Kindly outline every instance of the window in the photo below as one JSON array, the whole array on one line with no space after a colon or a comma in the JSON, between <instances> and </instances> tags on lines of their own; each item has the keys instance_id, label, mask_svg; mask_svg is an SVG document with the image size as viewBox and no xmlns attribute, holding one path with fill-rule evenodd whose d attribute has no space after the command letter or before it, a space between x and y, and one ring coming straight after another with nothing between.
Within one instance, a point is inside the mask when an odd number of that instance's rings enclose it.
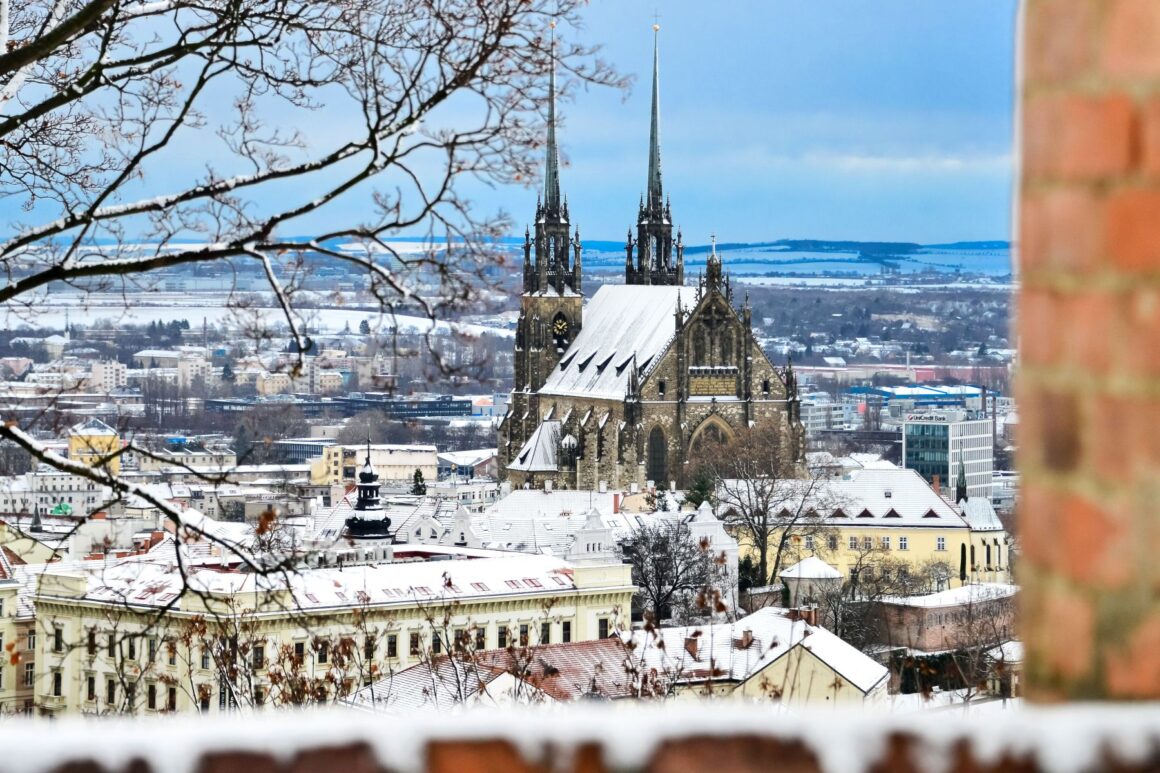
<instances>
[{"instance_id":1,"label":"window","mask_svg":"<svg viewBox=\"0 0 1160 773\"><path fill-rule=\"evenodd\" d=\"M97 698L96 676L92 674L88 674L86 680L86 701L91 702L95 702Z\"/></svg>"},{"instance_id":2,"label":"window","mask_svg":"<svg viewBox=\"0 0 1160 773\"><path fill-rule=\"evenodd\" d=\"M110 707L116 704L117 685L116 680L112 678L108 678L106 684L106 702Z\"/></svg>"},{"instance_id":3,"label":"window","mask_svg":"<svg viewBox=\"0 0 1160 773\"><path fill-rule=\"evenodd\" d=\"M598 638L603 639L607 638L609 634L609 620L606 618L600 618L598 621Z\"/></svg>"},{"instance_id":4,"label":"window","mask_svg":"<svg viewBox=\"0 0 1160 773\"><path fill-rule=\"evenodd\" d=\"M805 548L808 550L814 550L814 537L811 535L806 535L804 540Z\"/></svg>"},{"instance_id":5,"label":"window","mask_svg":"<svg viewBox=\"0 0 1160 773\"><path fill-rule=\"evenodd\" d=\"M387 639L387 658L397 658L397 634L388 634Z\"/></svg>"},{"instance_id":6,"label":"window","mask_svg":"<svg viewBox=\"0 0 1160 773\"><path fill-rule=\"evenodd\" d=\"M201 660L200 667L203 669L210 669L211 655L209 647L206 646L202 648L201 655Z\"/></svg>"},{"instance_id":7,"label":"window","mask_svg":"<svg viewBox=\"0 0 1160 773\"><path fill-rule=\"evenodd\" d=\"M506 649L508 642L508 628L501 624L498 628L498 647L501 649Z\"/></svg>"},{"instance_id":8,"label":"window","mask_svg":"<svg viewBox=\"0 0 1160 773\"><path fill-rule=\"evenodd\" d=\"M166 709L172 712L177 710L177 688L174 686L168 686L167 704Z\"/></svg>"},{"instance_id":9,"label":"window","mask_svg":"<svg viewBox=\"0 0 1160 773\"><path fill-rule=\"evenodd\" d=\"M58 653L63 652L64 650L63 630L61 626L54 626L53 633L53 652Z\"/></svg>"},{"instance_id":10,"label":"window","mask_svg":"<svg viewBox=\"0 0 1160 773\"><path fill-rule=\"evenodd\" d=\"M525 624L521 624L519 628L519 638L520 646L526 647L529 643L529 625Z\"/></svg>"},{"instance_id":11,"label":"window","mask_svg":"<svg viewBox=\"0 0 1160 773\"><path fill-rule=\"evenodd\" d=\"M61 697L63 694L63 675L61 671L57 670L52 672L52 695L55 697Z\"/></svg>"},{"instance_id":12,"label":"window","mask_svg":"<svg viewBox=\"0 0 1160 773\"><path fill-rule=\"evenodd\" d=\"M259 670L264 668L264 645L258 644L253 647L251 655L252 668L255 670Z\"/></svg>"},{"instance_id":13,"label":"window","mask_svg":"<svg viewBox=\"0 0 1160 773\"><path fill-rule=\"evenodd\" d=\"M133 636L127 637L128 649L128 660L136 660L137 656L136 649L136 639Z\"/></svg>"},{"instance_id":14,"label":"window","mask_svg":"<svg viewBox=\"0 0 1160 773\"><path fill-rule=\"evenodd\" d=\"M210 708L211 694L211 690L207 687L202 687L199 705L200 712L208 713Z\"/></svg>"},{"instance_id":15,"label":"window","mask_svg":"<svg viewBox=\"0 0 1160 773\"><path fill-rule=\"evenodd\" d=\"M324 641L318 644L316 659L318 663L323 664L328 663L329 655L329 642Z\"/></svg>"},{"instance_id":16,"label":"window","mask_svg":"<svg viewBox=\"0 0 1160 773\"><path fill-rule=\"evenodd\" d=\"M35 630L30 630L27 634L27 644L26 649L31 651L36 649L36 634Z\"/></svg>"},{"instance_id":17,"label":"window","mask_svg":"<svg viewBox=\"0 0 1160 773\"><path fill-rule=\"evenodd\" d=\"M157 710L157 686L154 682L147 685L147 708L151 710Z\"/></svg>"},{"instance_id":18,"label":"window","mask_svg":"<svg viewBox=\"0 0 1160 773\"><path fill-rule=\"evenodd\" d=\"M254 690L254 699L255 705L260 706L265 704L266 699L265 688L258 686Z\"/></svg>"},{"instance_id":19,"label":"window","mask_svg":"<svg viewBox=\"0 0 1160 773\"><path fill-rule=\"evenodd\" d=\"M420 635L417 633L411 633L409 639L409 654L412 656L418 656L420 653Z\"/></svg>"},{"instance_id":20,"label":"window","mask_svg":"<svg viewBox=\"0 0 1160 773\"><path fill-rule=\"evenodd\" d=\"M540 631L540 637L539 644L549 644L551 636L550 633L551 625L548 621L541 624Z\"/></svg>"},{"instance_id":21,"label":"window","mask_svg":"<svg viewBox=\"0 0 1160 773\"><path fill-rule=\"evenodd\" d=\"M437 631L433 631L432 642L432 650L433 654L440 654L442 649L442 641Z\"/></svg>"},{"instance_id":22,"label":"window","mask_svg":"<svg viewBox=\"0 0 1160 773\"><path fill-rule=\"evenodd\" d=\"M305 642L294 642L294 663L296 666L300 666L304 663L305 651Z\"/></svg>"},{"instance_id":23,"label":"window","mask_svg":"<svg viewBox=\"0 0 1160 773\"><path fill-rule=\"evenodd\" d=\"M564 643L568 643L572 641L572 625L570 621L566 621L562 623L562 640Z\"/></svg>"},{"instance_id":24,"label":"window","mask_svg":"<svg viewBox=\"0 0 1160 773\"><path fill-rule=\"evenodd\" d=\"M125 694L126 705L130 713L134 711L135 707L136 684L131 682L126 685Z\"/></svg>"},{"instance_id":25,"label":"window","mask_svg":"<svg viewBox=\"0 0 1160 773\"><path fill-rule=\"evenodd\" d=\"M35 683L35 663L29 662L24 665L24 679L23 683L25 687L33 687Z\"/></svg>"},{"instance_id":26,"label":"window","mask_svg":"<svg viewBox=\"0 0 1160 773\"><path fill-rule=\"evenodd\" d=\"M149 662L154 662L156 659L158 643L156 637L150 637L147 642L148 652L148 658Z\"/></svg>"},{"instance_id":27,"label":"window","mask_svg":"<svg viewBox=\"0 0 1160 773\"><path fill-rule=\"evenodd\" d=\"M95 656L97 649L96 631L90 629L87 633L87 640L86 644L87 654L91 657Z\"/></svg>"},{"instance_id":28,"label":"window","mask_svg":"<svg viewBox=\"0 0 1160 773\"><path fill-rule=\"evenodd\" d=\"M116 641L115 634L109 634L107 638L107 651L108 657L112 659L116 657Z\"/></svg>"},{"instance_id":29,"label":"window","mask_svg":"<svg viewBox=\"0 0 1160 773\"><path fill-rule=\"evenodd\" d=\"M836 551L838 548L838 538L835 534L828 537L828 549L831 551Z\"/></svg>"},{"instance_id":30,"label":"window","mask_svg":"<svg viewBox=\"0 0 1160 773\"><path fill-rule=\"evenodd\" d=\"M938 537L936 540L936 550L941 551L946 551L946 544L945 537Z\"/></svg>"},{"instance_id":31,"label":"window","mask_svg":"<svg viewBox=\"0 0 1160 773\"><path fill-rule=\"evenodd\" d=\"M368 661L373 661L375 654L375 644L373 636L367 636L364 641L364 660Z\"/></svg>"},{"instance_id":32,"label":"window","mask_svg":"<svg viewBox=\"0 0 1160 773\"><path fill-rule=\"evenodd\" d=\"M848 548L851 550L858 550L858 544L857 537L851 535L848 539Z\"/></svg>"},{"instance_id":33,"label":"window","mask_svg":"<svg viewBox=\"0 0 1160 773\"><path fill-rule=\"evenodd\" d=\"M891 536L882 536L880 542L881 540L881 546L883 550L891 550Z\"/></svg>"},{"instance_id":34,"label":"window","mask_svg":"<svg viewBox=\"0 0 1160 773\"><path fill-rule=\"evenodd\" d=\"M899 536L899 550L904 551L908 550L908 537L904 536Z\"/></svg>"},{"instance_id":35,"label":"window","mask_svg":"<svg viewBox=\"0 0 1160 773\"><path fill-rule=\"evenodd\" d=\"M169 666L175 666L177 663L177 651L175 642L171 641L166 642L167 652L167 658Z\"/></svg>"},{"instance_id":36,"label":"window","mask_svg":"<svg viewBox=\"0 0 1160 773\"><path fill-rule=\"evenodd\" d=\"M867 536L863 537L862 544L863 549L868 550L872 549L873 545L872 537Z\"/></svg>"}]
</instances>

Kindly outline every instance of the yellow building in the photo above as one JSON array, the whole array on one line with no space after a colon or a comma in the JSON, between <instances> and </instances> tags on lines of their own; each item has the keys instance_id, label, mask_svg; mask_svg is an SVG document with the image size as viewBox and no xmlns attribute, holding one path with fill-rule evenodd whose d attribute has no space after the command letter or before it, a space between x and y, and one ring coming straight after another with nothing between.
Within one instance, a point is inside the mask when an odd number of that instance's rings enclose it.
<instances>
[{"instance_id":1,"label":"yellow building","mask_svg":"<svg viewBox=\"0 0 1160 773\"><path fill-rule=\"evenodd\" d=\"M900 468L877 469L869 468L850 473L843 478L819 480L813 483L797 481L785 482L801 493L780 499L782 522L799 512L807 514L792 526L780 561L779 572L812 555L819 558L848 578L854 570L874 571L877 566L900 567L913 576L930 577L933 591L975 582L1004 583L1011 582L1009 540L988 502L973 499L956 507L935 492L916 471ZM735 530L742 557L756 558L753 544L743 530ZM772 574L773 556L782 533L779 529L771 537L768 559ZM720 511L728 524L728 503L723 500Z\"/></svg>"},{"instance_id":2,"label":"yellow building","mask_svg":"<svg viewBox=\"0 0 1160 773\"><path fill-rule=\"evenodd\" d=\"M110 426L95 418L91 418L74 426L69 430L68 445L68 457L92 467L100 467L114 475L120 474L121 457L114 454L122 448L120 435Z\"/></svg>"},{"instance_id":3,"label":"yellow building","mask_svg":"<svg viewBox=\"0 0 1160 773\"><path fill-rule=\"evenodd\" d=\"M381 480L408 483L412 481L416 469L420 470L425 481L429 483L436 481L438 476L438 455L435 445L414 445L370 444L369 449L371 462ZM368 451L368 445L352 446L334 445L325 448L321 456L311 462L310 480L313 485L331 485L354 481L358 471L365 462Z\"/></svg>"},{"instance_id":4,"label":"yellow building","mask_svg":"<svg viewBox=\"0 0 1160 773\"><path fill-rule=\"evenodd\" d=\"M185 557L187 578L184 585L169 549L167 557L139 557L118 562L92 561L42 567L34 593L37 632L35 705L45 714L192 711L214 712L259 706L326 702L447 650L456 641L481 649L500 647L534 629L560 641L591 639L606 631L619 610L628 610L633 590L628 565L576 566L549 557L520 555L462 560L395 563L328 569L304 569L285 575L257 575L222 566L218 557L198 561L191 550Z\"/></svg>"}]
</instances>

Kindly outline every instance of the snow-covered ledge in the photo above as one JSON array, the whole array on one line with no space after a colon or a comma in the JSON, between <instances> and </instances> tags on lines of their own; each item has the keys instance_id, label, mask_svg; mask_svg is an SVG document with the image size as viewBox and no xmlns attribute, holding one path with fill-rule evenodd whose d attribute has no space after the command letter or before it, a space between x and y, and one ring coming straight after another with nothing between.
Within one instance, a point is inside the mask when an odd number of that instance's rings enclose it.
<instances>
[{"instance_id":1,"label":"snow-covered ledge","mask_svg":"<svg viewBox=\"0 0 1160 773\"><path fill-rule=\"evenodd\" d=\"M6 751L0 767L6 773L46 773L50 771L131 771L135 773L274 773L278 771L370 771L573 770L757 770L766 771L979 770L1062 771L1154 769L1160 762L1160 705L1077 704L970 715L954 709L903 715L825 711L790 714L762 704L723 702L668 703L654 706L576 706L560 709L481 711L453 715L417 714L399 718L337 710L261 714L247 717L113 720L58 720L8 719L0 722L0 744Z\"/></svg>"}]
</instances>

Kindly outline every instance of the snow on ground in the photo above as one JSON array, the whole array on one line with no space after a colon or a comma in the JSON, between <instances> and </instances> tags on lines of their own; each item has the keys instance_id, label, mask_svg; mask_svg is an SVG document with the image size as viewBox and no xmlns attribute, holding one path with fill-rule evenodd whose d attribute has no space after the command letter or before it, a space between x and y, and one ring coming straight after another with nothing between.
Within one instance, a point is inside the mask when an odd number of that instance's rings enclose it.
<instances>
[{"instance_id":1,"label":"snow on ground","mask_svg":"<svg viewBox=\"0 0 1160 773\"><path fill-rule=\"evenodd\" d=\"M30 308L15 306L0 306L0 329L18 329L26 327L63 328L66 318L70 324L90 326L99 321L106 321L115 325L126 324L146 325L153 321L168 322L177 319L187 319L192 327L198 327L204 319L208 324L232 328L261 326L277 330L287 324L281 310L267 305L273 299L258 297L259 306L230 309L226 295L156 292L140 296L141 303L131 303L133 299L118 293L81 295L60 293L47 296ZM299 322L307 323L312 333L337 334L346 328L356 332L364 319L374 332L384 333L397 328L400 332L416 334L432 331L433 323L425 317L402 315L390 316L367 310L335 308L296 308ZM514 332L505 328L442 321L434 324L436 334L454 333L470 336L514 337Z\"/></svg>"}]
</instances>

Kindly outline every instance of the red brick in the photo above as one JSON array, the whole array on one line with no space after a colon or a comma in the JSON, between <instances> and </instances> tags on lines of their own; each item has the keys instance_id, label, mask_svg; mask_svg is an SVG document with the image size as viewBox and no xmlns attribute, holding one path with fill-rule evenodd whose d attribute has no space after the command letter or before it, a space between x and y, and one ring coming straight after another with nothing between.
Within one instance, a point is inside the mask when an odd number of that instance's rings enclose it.
<instances>
[{"instance_id":1,"label":"red brick","mask_svg":"<svg viewBox=\"0 0 1160 773\"><path fill-rule=\"evenodd\" d=\"M1102 58L1105 71L1111 75L1128 78L1160 76L1160 4L1154 0L1113 0L1110 4L1104 30Z\"/></svg>"},{"instance_id":2,"label":"red brick","mask_svg":"<svg viewBox=\"0 0 1160 773\"><path fill-rule=\"evenodd\" d=\"M1061 560L1061 568L1069 578L1088 587L1107 589L1121 588L1133 578L1132 546L1128 510L1124 508L1117 512L1115 503L1102 502L1098 503L1078 495L1068 495L1063 501L1059 516L1059 533Z\"/></svg>"},{"instance_id":3,"label":"red brick","mask_svg":"<svg viewBox=\"0 0 1160 773\"><path fill-rule=\"evenodd\" d=\"M1034 648L1041 659L1041 667L1053 675L1068 680L1078 680L1087 676L1092 669L1094 652L1095 614L1090 601L1062 588L1044 588L1039 600L1039 608L1030 610L1028 623L1024 628L1024 634L1039 645Z\"/></svg>"},{"instance_id":4,"label":"red brick","mask_svg":"<svg viewBox=\"0 0 1160 773\"><path fill-rule=\"evenodd\" d=\"M1141 462L1140 455L1144 432L1152 430L1141 421L1146 414L1146 402L1140 399L1101 394L1090 399L1090 416L1085 428L1085 445L1088 455L1087 463L1106 482L1121 484L1131 483Z\"/></svg>"},{"instance_id":5,"label":"red brick","mask_svg":"<svg viewBox=\"0 0 1160 773\"><path fill-rule=\"evenodd\" d=\"M443 740L430 742L427 747L426 766L427 773L462 773L467 770L476 773L539 773L544 770L544 765L533 765L526 761L512 743L506 741L492 740L462 741Z\"/></svg>"},{"instance_id":6,"label":"red brick","mask_svg":"<svg viewBox=\"0 0 1160 773\"><path fill-rule=\"evenodd\" d=\"M1090 270L1103 257L1102 198L1085 188L1077 187L1064 187L1026 194L1022 201L1020 222L1019 251L1023 272L1045 269L1079 272Z\"/></svg>"},{"instance_id":7,"label":"red brick","mask_svg":"<svg viewBox=\"0 0 1160 773\"><path fill-rule=\"evenodd\" d=\"M1056 525L1057 515L1060 509L1058 495L1040 484L1030 480L1021 487L1018 510L1020 557L1021 564L1034 567L1038 571L1052 571L1056 566L1060 549ZM1020 416L1022 424L1023 416L1022 410Z\"/></svg>"},{"instance_id":8,"label":"red brick","mask_svg":"<svg viewBox=\"0 0 1160 773\"><path fill-rule=\"evenodd\" d=\"M1113 194L1108 200L1105 221L1105 239L1113 262L1120 269L1135 273L1145 273L1160 272L1160 190L1140 189L1128 189Z\"/></svg>"},{"instance_id":9,"label":"red brick","mask_svg":"<svg viewBox=\"0 0 1160 773\"><path fill-rule=\"evenodd\" d=\"M1092 0L1040 0L1027 5L1026 34L1024 49L1024 76L1029 83L1057 83L1080 75L1089 69L1094 59L1097 8Z\"/></svg>"},{"instance_id":10,"label":"red brick","mask_svg":"<svg viewBox=\"0 0 1160 773\"><path fill-rule=\"evenodd\" d=\"M1160 291L1148 287L1131 293L1123 305L1121 326L1126 333L1118 337L1119 361L1123 370L1129 374L1148 376L1160 376ZM1160 263L1154 267L1160 272Z\"/></svg>"},{"instance_id":11,"label":"red brick","mask_svg":"<svg viewBox=\"0 0 1160 773\"><path fill-rule=\"evenodd\" d=\"M1112 344L1118 331L1117 321L1119 314L1116 304L1116 297L1110 292L1099 290L1077 292L1065 297L1059 324L1064 331L1063 337L1064 359L1078 369L1090 374L1101 374L1107 372L1111 363Z\"/></svg>"},{"instance_id":12,"label":"red brick","mask_svg":"<svg viewBox=\"0 0 1160 773\"><path fill-rule=\"evenodd\" d=\"M1109 697L1120 698L1153 698L1160 694L1160 614L1153 614L1135 627L1127 638L1126 644L1110 647L1105 651L1104 666Z\"/></svg>"},{"instance_id":13,"label":"red brick","mask_svg":"<svg viewBox=\"0 0 1160 773\"><path fill-rule=\"evenodd\" d=\"M1094 96L1070 95L1040 95L1025 102L1023 134L1024 174L1026 179L1092 180L1121 174L1129 170L1132 164L1134 132L1134 104L1127 96L1120 94Z\"/></svg>"},{"instance_id":14,"label":"red brick","mask_svg":"<svg viewBox=\"0 0 1160 773\"><path fill-rule=\"evenodd\" d=\"M1058 295L1055 291L1042 288L1025 287L1017 298L1017 326L1021 359L1025 365L1056 365L1060 363L1062 353L1058 311L1060 307Z\"/></svg>"},{"instance_id":15,"label":"red brick","mask_svg":"<svg viewBox=\"0 0 1160 773\"><path fill-rule=\"evenodd\" d=\"M1140 168L1145 174L1155 177L1160 177L1160 97L1154 97L1143 106L1141 120L1140 153Z\"/></svg>"}]
</instances>

